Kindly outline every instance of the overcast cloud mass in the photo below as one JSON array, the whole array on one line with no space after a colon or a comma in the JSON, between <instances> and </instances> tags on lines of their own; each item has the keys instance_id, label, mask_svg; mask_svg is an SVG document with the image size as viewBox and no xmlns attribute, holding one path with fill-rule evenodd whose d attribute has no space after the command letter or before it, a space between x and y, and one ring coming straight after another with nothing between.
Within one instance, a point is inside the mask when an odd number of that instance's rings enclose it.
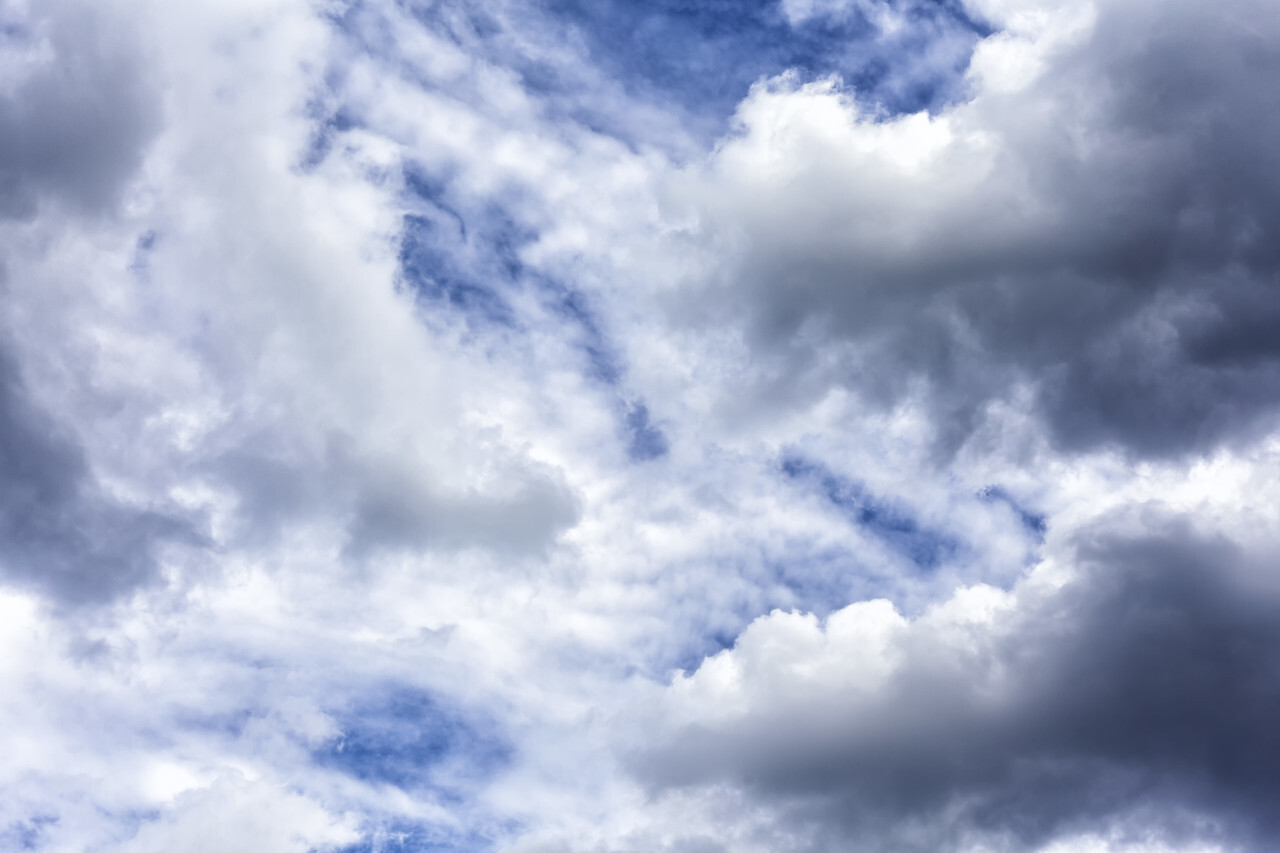
<instances>
[{"instance_id":1,"label":"overcast cloud mass","mask_svg":"<svg viewBox=\"0 0 1280 853\"><path fill-rule=\"evenodd\" d=\"M606 0L0 0L0 850L121 853L1266 853L1280 846L1280 119L1280 6L1272 0Z\"/></svg>"}]
</instances>

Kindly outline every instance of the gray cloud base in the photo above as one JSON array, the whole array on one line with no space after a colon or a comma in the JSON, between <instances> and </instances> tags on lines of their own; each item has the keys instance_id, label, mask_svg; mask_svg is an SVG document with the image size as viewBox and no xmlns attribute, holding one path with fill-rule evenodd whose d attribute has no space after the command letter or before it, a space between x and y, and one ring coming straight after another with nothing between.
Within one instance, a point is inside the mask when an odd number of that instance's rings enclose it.
<instances>
[{"instance_id":1,"label":"gray cloud base","mask_svg":"<svg viewBox=\"0 0 1280 853\"><path fill-rule=\"evenodd\" d=\"M0 570L9 580L48 594L57 603L75 605L104 602L158 579L157 549L165 541L198 542L201 538L188 521L172 515L128 506L104 493L91 476L81 447L47 414L31 402L14 360L0 349Z\"/></svg>"},{"instance_id":2,"label":"gray cloud base","mask_svg":"<svg viewBox=\"0 0 1280 853\"><path fill-rule=\"evenodd\" d=\"M55 199L83 212L103 212L115 202L123 185L140 164L145 147L159 126L159 99L138 55L138 48L110 17L89 6L59 2L45 5L31 20L8 33L12 49L30 48L32 40L47 40L51 56L33 61L34 68L12 88L0 95L0 216L26 218L34 216L41 199Z\"/></svg>"},{"instance_id":3,"label":"gray cloud base","mask_svg":"<svg viewBox=\"0 0 1280 853\"><path fill-rule=\"evenodd\" d=\"M956 135L934 171L902 178L881 162L857 159L842 145L801 147L785 152L788 179L771 179L775 165L742 166L714 159L702 215L708 232L741 243L741 262L721 279L742 305L717 288L705 303L695 295L688 308L717 323L739 310L762 359L785 357L793 373L823 369L826 381L847 384L891 405L925 379L944 448L959 446L978 428L990 403L1008 398L1015 385L1031 383L1036 409L1058 447L1074 451L1114 446L1141 456L1170 456L1255 437L1280 396L1280 348L1272 331L1280 314L1280 252L1270 237L1280 225L1280 156L1271 143L1280 132L1280 95L1271 83L1280 73L1280 25L1272 4L1243 2L1230 15L1199 3L1099 3L1089 37L1051 52L1036 82L1011 92L980 88L974 100L942 112ZM770 133L745 112L743 135L725 143L730 154ZM817 368L841 342L856 346L839 368ZM996 140L994 153L979 154L971 132Z\"/></svg>"},{"instance_id":4,"label":"gray cloud base","mask_svg":"<svg viewBox=\"0 0 1280 853\"><path fill-rule=\"evenodd\" d=\"M963 849L963 841L981 840L1001 850L1036 849L1062 835L1111 829L1161 837L1167 842L1214 841L1261 853L1280 841L1280 823L1271 807L1280 791L1280 625L1275 618L1280 599L1269 554L1261 564L1224 540L1196 535L1186 524L1167 520L1140 537L1099 526L1080 535L1075 547L1081 575L1059 590L1022 591L1016 626L986 636L969 649L922 630L902 640L902 660L889 681L872 695L852 699L834 690L817 701L781 696L772 711L752 712L726 726L682 728L637 761L641 774L657 787L730 782L781 808L797 826L815 832L820 850L913 851Z\"/></svg>"},{"instance_id":5,"label":"gray cloud base","mask_svg":"<svg viewBox=\"0 0 1280 853\"><path fill-rule=\"evenodd\" d=\"M25 65L26 73L0 96L0 219L32 220L44 202L52 202L86 216L109 215L158 127L158 97L145 77L133 43L114 27L109 17L75 4L52 3L40 8L29 20L11 27L4 36L14 51L48 49ZM61 604L105 602L158 578L156 549L163 540L199 540L189 522L161 513L126 506L108 495L93 481L84 453L73 434L32 400L23 377L20 357L7 340L0 340L0 570L12 581L45 592ZM10 300L7 285L0 294Z\"/></svg>"}]
</instances>

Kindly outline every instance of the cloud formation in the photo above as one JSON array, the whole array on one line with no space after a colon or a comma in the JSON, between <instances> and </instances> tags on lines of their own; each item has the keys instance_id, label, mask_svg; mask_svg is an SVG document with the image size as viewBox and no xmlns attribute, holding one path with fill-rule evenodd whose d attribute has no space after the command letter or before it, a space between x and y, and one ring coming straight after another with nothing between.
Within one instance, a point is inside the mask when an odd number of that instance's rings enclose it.
<instances>
[{"instance_id":1,"label":"cloud formation","mask_svg":"<svg viewBox=\"0 0 1280 853\"><path fill-rule=\"evenodd\" d=\"M723 322L727 307L764 351L805 353L794 370L811 369L887 403L900 402L918 380L927 383L944 441L957 445L979 428L990 405L1026 386L1056 445L1070 451L1114 446L1144 457L1205 450L1230 439L1255 437L1276 398L1275 354L1263 330L1275 299L1276 259L1267 238L1277 206L1272 174L1276 95L1264 82L1275 71L1276 16L1263 4L1242 4L1229 15L1200 4L1048 3L1029 9L990 3L974 9L1000 30L977 47L965 78L971 96L955 106L886 120L860 107L837 82L782 77L758 85L737 112L738 129L685 188L707 238L732 245L732 269L694 300L708 323Z\"/></svg>"},{"instance_id":2,"label":"cloud formation","mask_svg":"<svg viewBox=\"0 0 1280 853\"><path fill-rule=\"evenodd\" d=\"M820 622L811 615L777 611L752 623L734 645L670 687L671 733L637 759L644 775L658 785L690 785L732 780L781 807L791 820L834 828L814 849L932 850L985 842L987 849L1039 849L1065 832L1116 828L1181 844L1205 840L1269 850L1280 831L1264 805L1275 797L1273 731L1280 638L1275 628L1276 588L1268 553L1246 556L1225 540L1198 536L1182 521L1160 520L1136 537L1104 522L1075 534L1072 577L1052 582L1035 575L1010 592L971 586L916 620L906 620L885 600L853 604Z\"/></svg>"},{"instance_id":3,"label":"cloud formation","mask_svg":"<svg viewBox=\"0 0 1280 853\"><path fill-rule=\"evenodd\" d=\"M1276 846L1279 541L1275 228L1280 21L1270 4L1076 0L656 2L112 2L0 3L0 583L0 847L33 850L492 851L504 853L746 853L841 850L1074 853L1258 853Z\"/></svg>"}]
</instances>

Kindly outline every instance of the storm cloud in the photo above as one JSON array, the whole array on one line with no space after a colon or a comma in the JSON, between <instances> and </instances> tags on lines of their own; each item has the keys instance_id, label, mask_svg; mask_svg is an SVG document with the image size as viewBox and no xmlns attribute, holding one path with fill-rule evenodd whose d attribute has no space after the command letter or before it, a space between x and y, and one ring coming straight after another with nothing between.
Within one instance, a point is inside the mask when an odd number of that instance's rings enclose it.
<instances>
[{"instance_id":1,"label":"storm cloud","mask_svg":"<svg viewBox=\"0 0 1280 853\"><path fill-rule=\"evenodd\" d=\"M991 405L1027 386L1055 444L1070 451L1112 446L1146 457L1208 450L1223 441L1255 437L1273 410L1278 378L1271 329L1280 261L1271 239L1280 193L1275 181L1278 96L1268 82L1280 69L1277 16L1269 3L1241 3L1229 14L1194 3L1043 3L1033 12L975 4L1000 31L977 47L966 78L972 97L948 108L885 119L859 104L839 83L780 78L759 85L737 111L738 127L691 182L691 203L707 236L735 247L739 259L706 296L704 323L739 316L762 353L800 351L792 371L819 370L823 381L851 386L873 401L900 403L916 381L926 381L944 444L958 445L977 430ZM834 347L846 351L834 366L826 354Z\"/></svg>"},{"instance_id":2,"label":"storm cloud","mask_svg":"<svg viewBox=\"0 0 1280 853\"><path fill-rule=\"evenodd\" d=\"M1196 535L1183 520L1159 520L1139 537L1099 524L1078 534L1072 549L1076 571L1062 586L1027 581L1011 593L973 587L910 623L884 601L856 604L825 619L780 611L757 621L727 650L674 684L668 707L678 724L656 748L637 754L642 774L657 786L730 782L744 786L796 823L828 827L813 849L936 850L983 842L990 849L1039 849L1061 835L1113 829L1182 844L1207 840L1257 852L1274 847L1280 828L1266 805L1276 796L1276 677L1280 664L1275 553L1247 556L1225 539Z\"/></svg>"}]
</instances>

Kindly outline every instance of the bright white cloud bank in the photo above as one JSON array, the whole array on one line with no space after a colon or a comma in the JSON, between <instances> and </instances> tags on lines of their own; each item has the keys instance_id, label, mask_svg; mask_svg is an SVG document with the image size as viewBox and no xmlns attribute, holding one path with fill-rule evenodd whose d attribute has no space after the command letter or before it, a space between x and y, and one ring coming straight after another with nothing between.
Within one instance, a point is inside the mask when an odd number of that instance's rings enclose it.
<instances>
[{"instance_id":1,"label":"bright white cloud bank","mask_svg":"<svg viewBox=\"0 0 1280 853\"><path fill-rule=\"evenodd\" d=\"M878 89L799 66L757 79L708 143L682 107L602 52L586 13L520 3L82 2L0 3L0 849L64 851L848 851L1265 851L1277 844L1280 554L1280 257L1274 248L1280 176L1280 14L1272 2L977 2L951 11L972 28L973 56L926 109L894 113L876 93L898 91L967 42L912 3L782 2L766 14L773 36L811 45L847 32L903 52ZM735 59L722 38L702 71Z\"/></svg>"}]
</instances>

